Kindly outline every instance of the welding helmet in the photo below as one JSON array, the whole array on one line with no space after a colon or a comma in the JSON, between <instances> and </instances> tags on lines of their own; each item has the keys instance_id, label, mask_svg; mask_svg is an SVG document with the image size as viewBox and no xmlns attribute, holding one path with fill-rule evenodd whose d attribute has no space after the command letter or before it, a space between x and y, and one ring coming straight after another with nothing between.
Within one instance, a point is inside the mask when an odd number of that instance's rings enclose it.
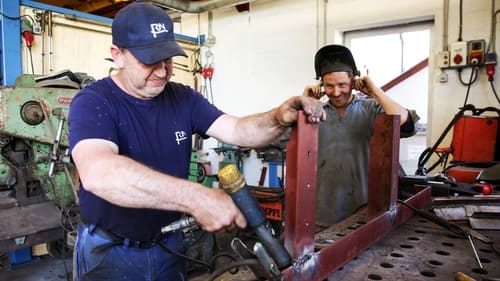
<instances>
[{"instance_id":1,"label":"welding helmet","mask_svg":"<svg viewBox=\"0 0 500 281\"><path fill-rule=\"evenodd\" d=\"M318 50L315 56L315 65L316 79L320 80L319 79L325 74L333 72L351 72L355 76L359 76L359 72L356 67L355 62L352 55L350 51L347 47L340 45L327 45Z\"/></svg>"}]
</instances>

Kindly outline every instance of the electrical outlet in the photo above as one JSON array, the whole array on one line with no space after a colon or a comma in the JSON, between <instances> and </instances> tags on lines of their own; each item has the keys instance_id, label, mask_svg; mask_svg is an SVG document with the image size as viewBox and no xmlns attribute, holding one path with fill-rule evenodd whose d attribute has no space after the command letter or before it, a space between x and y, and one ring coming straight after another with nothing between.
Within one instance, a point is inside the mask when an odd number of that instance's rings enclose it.
<instances>
[{"instance_id":1,"label":"electrical outlet","mask_svg":"<svg viewBox=\"0 0 500 281\"><path fill-rule=\"evenodd\" d=\"M459 67L466 66L467 64L467 42L463 41L459 41L450 44L450 67Z\"/></svg>"},{"instance_id":2,"label":"electrical outlet","mask_svg":"<svg viewBox=\"0 0 500 281\"><path fill-rule=\"evenodd\" d=\"M37 35L40 35L42 33L42 29L41 26L36 23L33 26L33 33Z\"/></svg>"},{"instance_id":3,"label":"electrical outlet","mask_svg":"<svg viewBox=\"0 0 500 281\"><path fill-rule=\"evenodd\" d=\"M468 41L468 64L471 65L479 65L483 64L484 60L485 49L486 43L484 39L480 39L482 40L472 40Z\"/></svg>"},{"instance_id":4,"label":"electrical outlet","mask_svg":"<svg viewBox=\"0 0 500 281\"><path fill-rule=\"evenodd\" d=\"M440 68L446 68L450 66L450 52L448 51L442 51L438 53L440 54L439 55L438 62Z\"/></svg>"},{"instance_id":5,"label":"electrical outlet","mask_svg":"<svg viewBox=\"0 0 500 281\"><path fill-rule=\"evenodd\" d=\"M448 76L445 72L441 72L443 73L440 73L439 78L439 82L442 83L446 83L448 80Z\"/></svg>"}]
</instances>

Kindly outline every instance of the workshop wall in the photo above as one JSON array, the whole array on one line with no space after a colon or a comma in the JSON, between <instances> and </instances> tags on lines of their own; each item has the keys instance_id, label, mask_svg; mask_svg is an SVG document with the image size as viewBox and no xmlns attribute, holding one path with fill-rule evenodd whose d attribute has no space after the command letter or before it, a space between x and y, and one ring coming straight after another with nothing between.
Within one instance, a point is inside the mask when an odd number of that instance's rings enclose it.
<instances>
[{"instance_id":1,"label":"workshop wall","mask_svg":"<svg viewBox=\"0 0 500 281\"><path fill-rule=\"evenodd\" d=\"M109 49L111 42L111 34L109 25L86 22L81 20L71 20L60 14L52 13L52 29L47 25L42 26L42 33L36 34L31 51L31 56L23 41L22 56L22 69L23 73L39 75L46 75L66 69L76 72L83 72L97 79L108 75L115 63L105 60L110 57ZM29 15L35 18L34 9L27 7L21 7L20 15ZM33 61L33 68L30 66Z\"/></svg>"},{"instance_id":2,"label":"workshop wall","mask_svg":"<svg viewBox=\"0 0 500 281\"><path fill-rule=\"evenodd\" d=\"M216 43L211 49L214 55L214 71L213 84L215 104L230 114L241 115L267 110L277 105L290 96L302 94L303 86L314 82L313 56L320 45L335 43L341 44L343 31L415 21L424 18L434 18L435 23L431 33L431 52L429 56L428 116L427 145L432 145L464 103L467 88L459 83L457 71L453 70L441 71L437 64L437 57L443 46L443 1L429 0L414 1L410 0L373 0L343 1L277 0L275 1L255 1L250 3L250 12L239 12L233 7L213 11L212 33L216 39ZM489 42L491 26L491 1L463 1L463 40L484 39ZM491 90L483 67L480 71L477 82L472 85L468 102L478 107L499 106ZM183 13L182 22L182 32L188 34L196 34L201 27L201 33L207 33L208 18L206 13L200 16ZM459 1L451 0L449 16L449 42L457 41L459 21ZM449 78L446 83L439 82L439 77L443 72ZM470 69L465 69L462 74L467 82L470 75ZM497 91L500 86L498 72L494 81ZM497 35L496 42L496 51L498 55L500 43ZM446 146L451 140L449 135L443 142ZM496 9L500 9L500 0L495 0ZM415 94L413 101L418 102L420 97L414 93L410 94ZM373 50L373 55L377 55L377 50Z\"/></svg>"},{"instance_id":3,"label":"workshop wall","mask_svg":"<svg viewBox=\"0 0 500 281\"><path fill-rule=\"evenodd\" d=\"M351 1L331 0L257 0L250 3L250 11L238 12L235 6L212 11L211 34L209 30L208 11L199 15L183 13L181 24L176 26L176 33L195 37L201 34L215 37L213 46L202 48L202 63L207 63L206 52L210 51L213 55L210 59L215 70L211 85L214 102L221 109L231 114L241 116L271 109L293 95L300 95L305 85L314 83L313 57L317 49L325 44L342 43L342 32L364 28L413 21L423 18L434 18L435 23L431 33L431 51L429 55L428 86L428 115L423 118L427 123L427 146L432 145L442 132L464 101L467 88L459 83L457 71L451 70L442 71L437 64L438 55L443 47L443 0L380 0L376 1L364 0ZM111 40L109 26L72 20L55 15L51 43L47 35L36 35L32 51L34 73L41 74L67 69L77 72L85 72L97 79L106 76L115 64L104 59L109 57L109 47ZM484 39L489 42L491 19L491 0L466 0L463 4L463 40ZM472 85L468 102L478 107L498 106L482 68L476 82ZM459 21L459 1L451 0L448 26L449 42L457 41ZM254 171L247 178L250 184L256 184L262 163L252 154L244 171ZM193 75L181 68L176 68L174 80L194 85ZM23 48L23 73L32 73L30 57L27 49ZM398 87L389 93L396 96L408 92L408 87ZM414 97L405 100L405 106L412 98L416 103L421 100L420 93L410 92ZM192 66L193 60L179 58L180 64ZM212 140L205 143L205 148L216 147L217 143ZM439 79L443 73L448 76L447 83L441 83ZM471 71L466 69L461 75L467 81ZM31 8L23 8L20 14L32 14ZM498 91L500 78L497 72L494 84ZM499 53L500 40L497 35L495 52ZM495 0L496 9L500 9L500 0ZM447 144L451 141L449 137L442 144ZM52 53L49 48L52 43ZM203 84L203 79L197 78Z\"/></svg>"},{"instance_id":4,"label":"workshop wall","mask_svg":"<svg viewBox=\"0 0 500 281\"><path fill-rule=\"evenodd\" d=\"M467 88L460 83L457 71L449 69L442 71L438 66L439 54L445 44L458 41L459 33L459 2L463 2L463 21L462 38L465 41L484 38L489 44L491 29L491 12L492 1L449 1L448 40L443 43L444 25L444 1L398 1L384 0L373 3L369 1L358 1L354 2L342 1L330 4L332 24L338 37L338 32L346 30L364 28L385 23L401 23L431 16L435 21L431 36L431 45L429 57L429 76L428 107L427 146L433 145L465 101ZM484 67L481 67L477 81L471 87L468 102L479 108L489 106L499 107L486 76ZM462 71L462 79L468 82L471 73L469 68ZM451 133L442 143L444 147L451 142ZM500 85L498 72L494 84L497 91ZM497 55L500 51L498 35L495 41ZM446 83L440 82L440 75L444 75L448 78ZM500 1L494 0L496 9L500 9ZM328 40L335 41L339 38L330 36ZM498 24L495 32L498 34Z\"/></svg>"},{"instance_id":5,"label":"workshop wall","mask_svg":"<svg viewBox=\"0 0 500 281\"><path fill-rule=\"evenodd\" d=\"M43 25L41 34L36 34L30 53L24 42L22 42L22 72L26 74L47 75L67 69L73 72L82 72L97 79L108 76L116 66L111 60L110 49L112 42L110 24L76 18L53 12L49 16L52 20L52 27L48 24ZM174 61L175 75L172 79L193 86L193 75L184 66L190 64L190 58L176 57ZM35 14L42 11L28 7L22 6L20 11L20 15L28 15L36 19ZM192 55L193 47L185 43L181 43L188 55ZM177 23L174 28L180 28Z\"/></svg>"}]
</instances>

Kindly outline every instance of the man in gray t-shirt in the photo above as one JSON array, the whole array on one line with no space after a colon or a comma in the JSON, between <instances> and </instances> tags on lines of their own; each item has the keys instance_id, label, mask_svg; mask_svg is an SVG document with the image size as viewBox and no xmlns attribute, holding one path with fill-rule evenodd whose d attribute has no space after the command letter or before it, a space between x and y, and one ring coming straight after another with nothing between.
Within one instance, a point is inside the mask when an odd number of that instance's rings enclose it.
<instances>
[{"instance_id":1,"label":"man in gray t-shirt","mask_svg":"<svg viewBox=\"0 0 500 281\"><path fill-rule=\"evenodd\" d=\"M319 84L305 87L304 95L320 98L326 94L328 101L323 105L327 115L327 120L319 125L318 159L317 196L316 224L319 231L345 218L367 203L368 191L368 172L370 141L373 132L374 122L377 115L382 113L401 116L401 136L406 137L415 135L415 124L418 120L418 116L414 112L410 112L387 95L366 76L360 77L351 53L346 47L339 45L329 45L322 48L316 53L315 60L316 77L320 80ZM364 97L354 94L353 89L363 93Z\"/></svg>"}]
</instances>

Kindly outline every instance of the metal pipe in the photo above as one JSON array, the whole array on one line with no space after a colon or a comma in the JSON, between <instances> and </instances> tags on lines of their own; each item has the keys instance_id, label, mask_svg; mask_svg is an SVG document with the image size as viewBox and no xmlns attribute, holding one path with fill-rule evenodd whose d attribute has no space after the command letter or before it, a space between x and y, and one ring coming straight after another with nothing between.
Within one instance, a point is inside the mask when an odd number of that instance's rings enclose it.
<instances>
[{"instance_id":1,"label":"metal pipe","mask_svg":"<svg viewBox=\"0 0 500 281\"><path fill-rule=\"evenodd\" d=\"M467 237L469 241L471 246L476 260L480 268L480 269L484 269L484 268L479 257L476 249L474 244L472 240L472 236L469 234L468 233Z\"/></svg>"},{"instance_id":2,"label":"metal pipe","mask_svg":"<svg viewBox=\"0 0 500 281\"><path fill-rule=\"evenodd\" d=\"M319 49L319 45L320 29L320 6L319 2L322 0L317 0L316 3L316 49Z\"/></svg>"},{"instance_id":3,"label":"metal pipe","mask_svg":"<svg viewBox=\"0 0 500 281\"><path fill-rule=\"evenodd\" d=\"M52 38L53 34L52 35L53 31L52 15L52 11L48 11L48 21L47 19L48 25L48 33L49 47L48 45L49 51L49 72L51 73L53 70L53 61L52 63L53 48L52 44L53 42Z\"/></svg>"},{"instance_id":4,"label":"metal pipe","mask_svg":"<svg viewBox=\"0 0 500 281\"><path fill-rule=\"evenodd\" d=\"M63 22L61 21L53 21L52 25L55 26L60 26L69 27L74 29L78 29L88 31L105 34L110 35L111 35L111 30L103 30L89 27L85 27L81 25Z\"/></svg>"},{"instance_id":5,"label":"metal pipe","mask_svg":"<svg viewBox=\"0 0 500 281\"><path fill-rule=\"evenodd\" d=\"M449 11L449 0L444 0L443 7L443 40L442 44L443 44L442 50L445 51L449 50L448 49L448 31Z\"/></svg>"},{"instance_id":6,"label":"metal pipe","mask_svg":"<svg viewBox=\"0 0 500 281\"><path fill-rule=\"evenodd\" d=\"M323 5L324 9L323 14L323 44L326 44L327 40L327 31L328 23L327 25L328 15L328 0L322 0L324 1Z\"/></svg>"},{"instance_id":7,"label":"metal pipe","mask_svg":"<svg viewBox=\"0 0 500 281\"><path fill-rule=\"evenodd\" d=\"M496 27L496 18L498 11L495 11L495 0L492 0L491 13L492 11L491 24L490 37L490 41L488 45L487 52L493 52L495 51L496 39L495 31Z\"/></svg>"},{"instance_id":8,"label":"metal pipe","mask_svg":"<svg viewBox=\"0 0 500 281\"><path fill-rule=\"evenodd\" d=\"M41 74L44 75L45 73L45 12L42 12L40 18L40 24L42 33L41 40Z\"/></svg>"},{"instance_id":9,"label":"metal pipe","mask_svg":"<svg viewBox=\"0 0 500 281\"><path fill-rule=\"evenodd\" d=\"M199 1L173 0L154 0L153 3L173 9L178 10L189 13L202 13L208 11L230 6L235 6L239 4L248 3L256 0L219 0Z\"/></svg>"}]
</instances>

